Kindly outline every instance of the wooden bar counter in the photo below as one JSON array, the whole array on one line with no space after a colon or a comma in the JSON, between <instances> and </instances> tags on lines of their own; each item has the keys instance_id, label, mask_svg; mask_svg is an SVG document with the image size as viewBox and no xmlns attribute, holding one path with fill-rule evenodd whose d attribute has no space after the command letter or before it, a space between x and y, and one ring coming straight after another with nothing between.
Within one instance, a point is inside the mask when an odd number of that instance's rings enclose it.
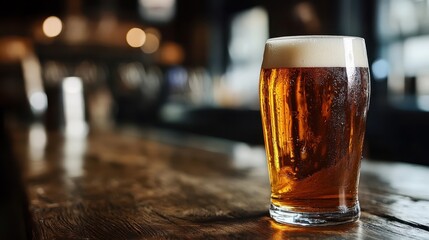
<instances>
[{"instance_id":1,"label":"wooden bar counter","mask_svg":"<svg viewBox=\"0 0 429 240\"><path fill-rule=\"evenodd\" d=\"M110 131L91 132L84 136L67 136L57 133L46 133L41 127L33 127L28 132L13 135L14 151L23 170L24 185L29 199L29 207L32 220L32 234L34 239L324 239L429 239L429 168L417 165L363 160L359 193L362 211L360 220L354 223L330 227L294 227L278 224L271 220L268 213L269 199L269 186L263 146L250 146L242 143L172 132L164 130L124 128Z\"/></svg>"}]
</instances>

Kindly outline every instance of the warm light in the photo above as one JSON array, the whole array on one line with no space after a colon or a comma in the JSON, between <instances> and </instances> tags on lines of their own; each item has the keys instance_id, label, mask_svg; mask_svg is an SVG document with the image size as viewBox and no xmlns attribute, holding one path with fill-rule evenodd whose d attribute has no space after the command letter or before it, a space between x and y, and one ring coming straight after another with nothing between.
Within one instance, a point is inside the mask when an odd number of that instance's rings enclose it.
<instances>
[{"instance_id":1,"label":"warm light","mask_svg":"<svg viewBox=\"0 0 429 240\"><path fill-rule=\"evenodd\" d=\"M146 40L143 46L141 47L143 52L148 54L153 53L157 51L159 47L159 39L155 34L151 33L147 33L146 36Z\"/></svg>"},{"instance_id":2,"label":"warm light","mask_svg":"<svg viewBox=\"0 0 429 240\"><path fill-rule=\"evenodd\" d=\"M179 44L172 42L167 42L162 46L161 53L161 61L166 64L171 65L176 65L182 63L185 57L185 54L183 49Z\"/></svg>"},{"instance_id":3,"label":"warm light","mask_svg":"<svg viewBox=\"0 0 429 240\"><path fill-rule=\"evenodd\" d=\"M142 29L138 28L133 28L129 30L126 36L126 40L128 44L132 47L137 48L143 46L146 40L146 35L144 31Z\"/></svg>"},{"instance_id":4,"label":"warm light","mask_svg":"<svg viewBox=\"0 0 429 240\"><path fill-rule=\"evenodd\" d=\"M78 44L90 40L91 31L90 28L91 28L90 23L86 16L81 15L77 15L71 14L73 15L68 15L65 20L65 25L68 27L64 29L64 41L70 44Z\"/></svg>"},{"instance_id":5,"label":"warm light","mask_svg":"<svg viewBox=\"0 0 429 240\"><path fill-rule=\"evenodd\" d=\"M9 36L11 37L0 37L0 62L5 61L19 61L23 59L30 52L31 48L29 42L25 39L21 37L15 37Z\"/></svg>"},{"instance_id":6,"label":"warm light","mask_svg":"<svg viewBox=\"0 0 429 240\"><path fill-rule=\"evenodd\" d=\"M54 16L49 16L51 17L46 18L44 22L43 23L43 30L44 34L48 37L54 37L58 36L61 33L62 29L62 22L58 17Z\"/></svg>"}]
</instances>

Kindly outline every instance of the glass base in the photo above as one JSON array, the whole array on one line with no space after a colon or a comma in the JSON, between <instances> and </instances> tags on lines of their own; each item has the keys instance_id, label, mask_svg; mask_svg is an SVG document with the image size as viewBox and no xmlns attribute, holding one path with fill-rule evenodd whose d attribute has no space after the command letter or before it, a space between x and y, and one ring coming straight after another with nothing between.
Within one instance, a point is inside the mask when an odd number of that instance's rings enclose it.
<instances>
[{"instance_id":1,"label":"glass base","mask_svg":"<svg viewBox=\"0 0 429 240\"><path fill-rule=\"evenodd\" d=\"M293 225L304 226L324 226L341 224L355 221L359 219L360 213L360 207L358 202L356 205L350 208L342 209L335 212L294 212L278 206L271 204L269 212L271 217L276 221L280 223Z\"/></svg>"}]
</instances>

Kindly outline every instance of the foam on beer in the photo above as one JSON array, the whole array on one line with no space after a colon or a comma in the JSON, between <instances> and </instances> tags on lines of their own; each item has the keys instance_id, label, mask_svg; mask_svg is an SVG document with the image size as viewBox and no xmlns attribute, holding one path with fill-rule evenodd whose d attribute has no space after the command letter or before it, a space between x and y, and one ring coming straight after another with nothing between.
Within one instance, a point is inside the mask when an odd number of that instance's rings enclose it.
<instances>
[{"instance_id":1,"label":"foam on beer","mask_svg":"<svg viewBox=\"0 0 429 240\"><path fill-rule=\"evenodd\" d=\"M301 36L299 37L284 37L268 39L265 45L264 57L263 59L262 68L302 67L368 67L367 54L364 39L357 37L329 36Z\"/></svg>"}]
</instances>

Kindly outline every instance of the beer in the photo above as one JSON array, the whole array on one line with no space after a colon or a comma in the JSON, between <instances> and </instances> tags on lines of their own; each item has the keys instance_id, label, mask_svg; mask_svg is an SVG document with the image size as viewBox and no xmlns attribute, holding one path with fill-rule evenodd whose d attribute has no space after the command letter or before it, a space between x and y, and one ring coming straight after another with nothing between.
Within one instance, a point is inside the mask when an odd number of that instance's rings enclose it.
<instances>
[{"instance_id":1,"label":"beer","mask_svg":"<svg viewBox=\"0 0 429 240\"><path fill-rule=\"evenodd\" d=\"M356 220L359 215L359 206L357 195L360 163L364 138L366 117L369 101L369 73L364 42L361 38L331 37L318 37L278 38L267 41L260 77L260 93L261 111L271 188L271 207L270 212L275 221L303 225L327 225Z\"/></svg>"}]
</instances>

